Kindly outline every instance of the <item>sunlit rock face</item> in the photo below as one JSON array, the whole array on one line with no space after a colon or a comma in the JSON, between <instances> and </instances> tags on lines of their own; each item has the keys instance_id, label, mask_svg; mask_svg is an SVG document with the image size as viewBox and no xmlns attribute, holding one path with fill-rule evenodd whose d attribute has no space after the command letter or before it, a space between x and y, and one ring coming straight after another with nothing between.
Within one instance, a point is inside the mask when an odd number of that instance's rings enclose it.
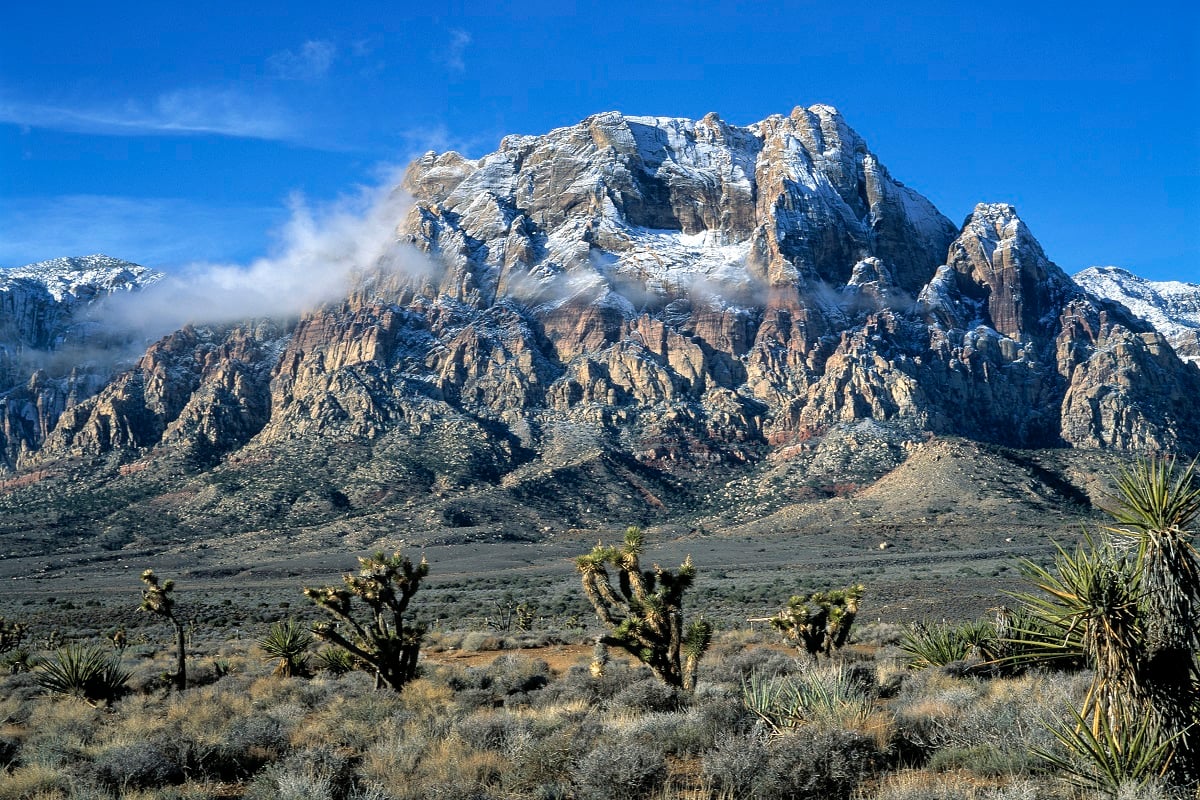
<instances>
[{"instance_id":1,"label":"sunlit rock face","mask_svg":"<svg viewBox=\"0 0 1200 800\"><path fill-rule=\"evenodd\" d=\"M865 419L914 439L932 431L1022 447L1067 446L1196 451L1200 443L1189 405L1200 392L1200 371L1185 364L1162 336L1122 307L1087 293L1055 266L1010 205L981 203L958 229L919 194L895 180L833 107L815 106L739 128L711 114L698 121L605 113L541 136L507 136L497 151L478 159L431 152L410 165L402 187L413 203L395 226L396 246L425 254L422 269L365 264L343 299L311 310L300 318L181 330L152 345L135 365L96 385L27 374L12 383L0 406L0 438L8 469L106 453L132 459L160 450L187 451L212 461L286 441L388 442L392 453L454 459L453 475L515 481L535 464L595 446L643 465L742 463L805 444ZM0 330L37 330L26 311L12 307Z\"/></svg>"}]
</instances>

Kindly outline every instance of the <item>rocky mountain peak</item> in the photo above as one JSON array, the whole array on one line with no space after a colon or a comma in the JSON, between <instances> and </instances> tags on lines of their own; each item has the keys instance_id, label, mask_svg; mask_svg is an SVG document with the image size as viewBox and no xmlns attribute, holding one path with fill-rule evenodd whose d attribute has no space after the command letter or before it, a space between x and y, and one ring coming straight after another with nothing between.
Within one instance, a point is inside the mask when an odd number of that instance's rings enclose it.
<instances>
[{"instance_id":1,"label":"rocky mountain peak","mask_svg":"<svg viewBox=\"0 0 1200 800\"><path fill-rule=\"evenodd\" d=\"M940 433L1009 446L1200 451L1192 404L1200 391L1200 372L1182 363L1168 343L1125 312L1084 292L1055 266L1011 205L981 203L958 229L914 190L897 181L835 109L817 105L740 127L711 114L699 120L603 113L545 134L505 136L496 151L474 160L455 153L427 153L409 167L402 186L414 200L395 230L410 269L366 264L344 301L327 303L297 320L178 331L151 346L133 368L98 385L23 379L0 396L0 451L9 469L30 469L68 459L142 464L175 455L240 487L261 480L275 462L323 470L326 493L271 501L299 524L330 511L329 496L353 507L478 490L479 503L444 507L446 524L469 526L498 508L541 504L582 524L593 505L635 515L666 506L718 472L776 469L820 481L849 469L871 475L900 462L911 444ZM213 488L194 503L239 518L247 508Z\"/></svg>"},{"instance_id":2,"label":"rocky mountain peak","mask_svg":"<svg viewBox=\"0 0 1200 800\"><path fill-rule=\"evenodd\" d=\"M965 221L961 233L951 245L947 262L957 275L955 287L961 296L950 303L963 311L971 310L976 316L969 324L982 324L993 328L1003 335L1020 341L1054 335L1057 314L1063 303L1079 291L1063 271L1050 261L1013 206L1005 203L980 203Z\"/></svg>"},{"instance_id":3,"label":"rocky mountain peak","mask_svg":"<svg viewBox=\"0 0 1200 800\"><path fill-rule=\"evenodd\" d=\"M1119 304L1164 336L1184 358L1200 364L1200 285L1177 281L1152 281L1144 279L1120 267L1088 267L1074 276L1075 282L1096 297Z\"/></svg>"}]
</instances>

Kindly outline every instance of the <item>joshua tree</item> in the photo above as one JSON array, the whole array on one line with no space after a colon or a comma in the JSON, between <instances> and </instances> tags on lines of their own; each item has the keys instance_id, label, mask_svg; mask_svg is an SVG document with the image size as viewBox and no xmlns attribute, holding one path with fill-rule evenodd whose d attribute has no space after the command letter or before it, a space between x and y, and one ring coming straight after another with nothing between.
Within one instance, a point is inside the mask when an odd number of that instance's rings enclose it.
<instances>
[{"instance_id":1,"label":"joshua tree","mask_svg":"<svg viewBox=\"0 0 1200 800\"><path fill-rule=\"evenodd\" d=\"M305 596L350 628L343 633L335 623L318 623L312 631L319 638L342 648L372 668L376 675L376 688L388 686L398 692L416 676L418 654L424 628L405 618L409 603L429 570L424 558L417 566L398 552L389 557L381 551L369 557L360 559L360 573L343 575L344 588L329 586L303 589ZM354 598L367 606L369 619L362 621L355 618Z\"/></svg>"},{"instance_id":2,"label":"joshua tree","mask_svg":"<svg viewBox=\"0 0 1200 800\"><path fill-rule=\"evenodd\" d=\"M589 554L576 558L585 594L610 634L600 638L602 644L622 648L649 666L656 676L669 685L690 691L694 688L697 665L710 645L712 626L702 618L684 627L682 611L683 594L693 583L696 571L689 556L675 574L655 564L651 570L642 571L638 561L643 549L644 535L638 527L626 529L623 545L606 547L599 543ZM618 572L618 586L614 589L605 565L612 565Z\"/></svg>"},{"instance_id":3,"label":"joshua tree","mask_svg":"<svg viewBox=\"0 0 1200 800\"><path fill-rule=\"evenodd\" d=\"M824 592L815 592L806 596L791 596L786 608L767 620L796 648L807 653L815 659L822 653L828 658L835 649L840 649L847 641L865 587L861 584Z\"/></svg>"},{"instance_id":4,"label":"joshua tree","mask_svg":"<svg viewBox=\"0 0 1200 800\"><path fill-rule=\"evenodd\" d=\"M142 591L142 601L140 609L168 620L175 629L177 650L177 669L172 678L175 688L180 691L186 689L186 637L184 627L175 612L174 581L169 579L161 583L152 570L148 569L142 573L141 578L146 587Z\"/></svg>"},{"instance_id":5,"label":"joshua tree","mask_svg":"<svg viewBox=\"0 0 1200 800\"><path fill-rule=\"evenodd\" d=\"M3 617L0 617L0 653L8 652L15 649L21 645L28 631L27 626L22 623L10 621Z\"/></svg>"},{"instance_id":6,"label":"joshua tree","mask_svg":"<svg viewBox=\"0 0 1200 800\"><path fill-rule=\"evenodd\" d=\"M279 660L273 674L285 677L303 676L308 674L308 664L307 651L313 640L313 635L306 627L293 620L273 624L265 636L256 643L270 658Z\"/></svg>"}]
</instances>

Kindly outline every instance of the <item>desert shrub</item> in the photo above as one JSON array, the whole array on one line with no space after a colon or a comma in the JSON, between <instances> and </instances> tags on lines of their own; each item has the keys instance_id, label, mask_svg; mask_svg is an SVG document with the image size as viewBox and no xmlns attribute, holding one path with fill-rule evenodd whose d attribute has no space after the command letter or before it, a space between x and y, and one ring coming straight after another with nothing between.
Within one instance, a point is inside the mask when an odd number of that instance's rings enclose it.
<instances>
[{"instance_id":1,"label":"desert shrub","mask_svg":"<svg viewBox=\"0 0 1200 800\"><path fill-rule=\"evenodd\" d=\"M574 782L579 800L641 800L661 788L667 778L667 767L662 753L640 742L618 740L602 743L582 758L575 769Z\"/></svg>"},{"instance_id":2,"label":"desert shrub","mask_svg":"<svg viewBox=\"0 0 1200 800\"><path fill-rule=\"evenodd\" d=\"M330 747L320 746L295 752L282 761L263 769L249 787L245 795L246 800L348 800L355 796L356 787L352 762L346 754Z\"/></svg>"},{"instance_id":3,"label":"desert shrub","mask_svg":"<svg viewBox=\"0 0 1200 800\"><path fill-rule=\"evenodd\" d=\"M104 750L97 755L90 766L89 772L96 782L110 789L122 791L136 789L159 787L182 780L183 774L178 764L156 744L146 741L138 741Z\"/></svg>"},{"instance_id":4,"label":"desert shrub","mask_svg":"<svg viewBox=\"0 0 1200 800\"><path fill-rule=\"evenodd\" d=\"M37 683L48 692L79 697L93 705L110 703L125 693L130 676L110 654L100 648L92 646L71 645L58 651L39 666L36 676Z\"/></svg>"},{"instance_id":5,"label":"desert shrub","mask_svg":"<svg viewBox=\"0 0 1200 800\"><path fill-rule=\"evenodd\" d=\"M528 720L522 719L505 712L483 711L469 715L458 721L454 730L462 740L473 749L478 750L504 751L517 741L529 735L531 724Z\"/></svg>"},{"instance_id":6,"label":"desert shrub","mask_svg":"<svg viewBox=\"0 0 1200 800\"><path fill-rule=\"evenodd\" d=\"M431 747L431 743L421 730L418 722L402 724L393 721L383 726L382 734L363 754L358 770L361 777L368 785L379 786L388 791L388 796L400 798L420 797L419 785L414 779L427 752ZM414 783L412 792L404 792L400 789Z\"/></svg>"},{"instance_id":7,"label":"desert shrub","mask_svg":"<svg viewBox=\"0 0 1200 800\"><path fill-rule=\"evenodd\" d=\"M762 798L822 797L826 799L851 797L860 784L886 766L886 759L873 738L853 731L822 729L806 726L772 738L768 743L768 777L763 787Z\"/></svg>"},{"instance_id":8,"label":"desert shrub","mask_svg":"<svg viewBox=\"0 0 1200 800\"><path fill-rule=\"evenodd\" d=\"M1045 785L1028 779L1018 779L999 787L989 787L968 776L939 774L924 772L902 772L890 776L884 780L875 799L880 800L1042 800L1059 796L1049 794Z\"/></svg>"},{"instance_id":9,"label":"desert shrub","mask_svg":"<svg viewBox=\"0 0 1200 800\"><path fill-rule=\"evenodd\" d=\"M983 744L962 748L947 748L938 750L933 753L926 765L927 770L938 772L963 771L979 776L991 778L1027 774L1043 770L1044 764L1030 750L1024 747L1012 748L1003 746L1002 742L998 741L990 745Z\"/></svg>"},{"instance_id":10,"label":"desert shrub","mask_svg":"<svg viewBox=\"0 0 1200 800\"><path fill-rule=\"evenodd\" d=\"M14 765L18 760L21 747L21 743L18 738L8 735L0 735L0 768L6 769Z\"/></svg>"},{"instance_id":11,"label":"desert shrub","mask_svg":"<svg viewBox=\"0 0 1200 800\"><path fill-rule=\"evenodd\" d=\"M457 743L442 741L430 748L416 777L418 781L426 786L424 796L433 800L482 800L499 799L499 795L495 794L507 763L501 755L492 751L464 751Z\"/></svg>"},{"instance_id":12,"label":"desert shrub","mask_svg":"<svg viewBox=\"0 0 1200 800\"><path fill-rule=\"evenodd\" d=\"M541 711L534 719L534 726L529 737L515 740L509 750L510 767L501 777L503 788L518 795L547 798L567 798L572 788L572 776L576 771L576 766L602 734L602 726L595 715L585 710L560 710Z\"/></svg>"},{"instance_id":13,"label":"desert shrub","mask_svg":"<svg viewBox=\"0 0 1200 800\"><path fill-rule=\"evenodd\" d=\"M256 714L235 720L229 727L225 746L221 754L221 772L232 777L246 777L253 774L265 764L275 761L289 750L287 730L282 722L275 717Z\"/></svg>"},{"instance_id":14,"label":"desert shrub","mask_svg":"<svg viewBox=\"0 0 1200 800\"><path fill-rule=\"evenodd\" d=\"M974 784L962 778L950 778L926 773L907 772L891 776L884 782L875 800L982 800Z\"/></svg>"},{"instance_id":15,"label":"desert shrub","mask_svg":"<svg viewBox=\"0 0 1200 800\"><path fill-rule=\"evenodd\" d=\"M462 708L475 708L503 704L507 705L522 704L529 701L529 693L541 689L549 683L550 671L546 662L517 654L506 654L496 658L491 664L483 667L474 667L452 673L446 679L447 686L459 693L455 699Z\"/></svg>"},{"instance_id":16,"label":"desert shrub","mask_svg":"<svg viewBox=\"0 0 1200 800\"><path fill-rule=\"evenodd\" d=\"M895 745L910 762L921 763L928 759L940 769L954 768L968 753L988 751L986 763L980 761L981 774L1016 774L1037 772L1046 769L1030 756L1032 750L1054 746L1053 736L1042 724L1043 719L1057 717L1072 698L1086 690L1086 676L1057 673L1033 673L1017 678L984 681L956 678L929 671L912 675L893 704L897 730Z\"/></svg>"},{"instance_id":17,"label":"desert shrub","mask_svg":"<svg viewBox=\"0 0 1200 800\"><path fill-rule=\"evenodd\" d=\"M539 689L548 684L550 676L550 666L543 660L536 660L520 654L505 654L496 658L489 667L489 672L493 678L493 685L501 688L508 694L525 693Z\"/></svg>"},{"instance_id":18,"label":"desert shrub","mask_svg":"<svg viewBox=\"0 0 1200 800\"><path fill-rule=\"evenodd\" d=\"M769 648L753 648L731 654L711 664L707 663L702 668L702 674L708 681L735 684L739 684L749 678L751 674L770 675L784 675L800 671L800 664L794 657Z\"/></svg>"},{"instance_id":19,"label":"desert shrub","mask_svg":"<svg viewBox=\"0 0 1200 800\"><path fill-rule=\"evenodd\" d=\"M32 706L31 701L43 694L43 689L38 683L36 674L32 672L24 672L5 677L0 685L0 720L8 722L21 722L26 718Z\"/></svg>"},{"instance_id":20,"label":"desert shrub","mask_svg":"<svg viewBox=\"0 0 1200 800\"><path fill-rule=\"evenodd\" d=\"M633 682L617 693L612 699L611 706L616 709L624 709L637 712L663 712L676 710L680 706L681 694L679 690L653 678Z\"/></svg>"},{"instance_id":21,"label":"desert shrub","mask_svg":"<svg viewBox=\"0 0 1200 800\"><path fill-rule=\"evenodd\" d=\"M69 785L66 773L53 767L43 764L29 764L15 768L12 772L0 774L0 800L29 800L33 798L56 798L65 796L59 792L65 791Z\"/></svg>"},{"instance_id":22,"label":"desert shrub","mask_svg":"<svg viewBox=\"0 0 1200 800\"><path fill-rule=\"evenodd\" d=\"M622 735L643 742L671 756L698 756L711 749L722 734L742 729L747 719L739 698L730 693L723 694L711 690L703 701L693 703L685 710L670 712L650 712L628 721L621 727Z\"/></svg>"},{"instance_id":23,"label":"desert shrub","mask_svg":"<svg viewBox=\"0 0 1200 800\"><path fill-rule=\"evenodd\" d=\"M563 676L549 684L530 699L532 705L537 708L580 702L592 706L604 704L611 700L621 691L632 683L646 679L653 674L645 667L634 668L620 662L611 662L601 676L593 676L587 667L577 665L569 668Z\"/></svg>"},{"instance_id":24,"label":"desert shrub","mask_svg":"<svg viewBox=\"0 0 1200 800\"><path fill-rule=\"evenodd\" d=\"M467 652L494 651L502 649L503 645L503 639L493 633L475 631L467 634L463 637L459 645L460 649Z\"/></svg>"},{"instance_id":25,"label":"desert shrub","mask_svg":"<svg viewBox=\"0 0 1200 800\"><path fill-rule=\"evenodd\" d=\"M899 645L903 639L904 625L888 622L870 622L856 626L854 637L855 642L879 647Z\"/></svg>"},{"instance_id":26,"label":"desert shrub","mask_svg":"<svg viewBox=\"0 0 1200 800\"><path fill-rule=\"evenodd\" d=\"M767 755L766 739L760 731L739 734L727 733L718 738L711 749L704 753L701 762L701 773L705 780L725 800L746 800L762 797L764 785L771 783L766 769Z\"/></svg>"}]
</instances>

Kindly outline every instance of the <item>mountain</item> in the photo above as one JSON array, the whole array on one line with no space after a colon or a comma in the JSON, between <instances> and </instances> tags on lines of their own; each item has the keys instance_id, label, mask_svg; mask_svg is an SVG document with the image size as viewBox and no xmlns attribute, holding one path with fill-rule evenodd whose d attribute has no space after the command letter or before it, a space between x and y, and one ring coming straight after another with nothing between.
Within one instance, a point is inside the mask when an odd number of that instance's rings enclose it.
<instances>
[{"instance_id":1,"label":"mountain","mask_svg":"<svg viewBox=\"0 0 1200 800\"><path fill-rule=\"evenodd\" d=\"M346 295L294 319L188 326L153 343L132 366L95 388L31 410L37 380L4 398L0 446L13 477L0 509L25 514L22 524L90 531L111 547L222 532L409 530L446 536L537 535L559 525L583 527L724 511L755 515L787 502L853 491L902 463L929 437L959 437L998 447L1200 452L1192 408L1200 377L1149 324L1082 289L1050 261L1013 206L980 203L959 227L891 175L835 109L817 105L740 128L711 114L698 121L605 113L540 136L510 136L483 159L431 152L410 165L401 189L413 198L388 256L356 273ZM70 512L30 521L30 509L52 494Z\"/></svg>"},{"instance_id":2,"label":"mountain","mask_svg":"<svg viewBox=\"0 0 1200 800\"><path fill-rule=\"evenodd\" d=\"M1200 285L1176 281L1149 281L1118 267L1091 267L1076 274L1073 280L1095 297L1119 303L1166 338L1179 355L1187 360L1200 364Z\"/></svg>"},{"instance_id":3,"label":"mountain","mask_svg":"<svg viewBox=\"0 0 1200 800\"><path fill-rule=\"evenodd\" d=\"M113 295L135 293L161 280L161 273L135 264L100 254L73 258L60 258L11 269L0 270L0 467L15 465L22 457L36 452L65 409L100 390L111 376L111 362L130 339L126 332L98 318L94 313Z\"/></svg>"}]
</instances>

